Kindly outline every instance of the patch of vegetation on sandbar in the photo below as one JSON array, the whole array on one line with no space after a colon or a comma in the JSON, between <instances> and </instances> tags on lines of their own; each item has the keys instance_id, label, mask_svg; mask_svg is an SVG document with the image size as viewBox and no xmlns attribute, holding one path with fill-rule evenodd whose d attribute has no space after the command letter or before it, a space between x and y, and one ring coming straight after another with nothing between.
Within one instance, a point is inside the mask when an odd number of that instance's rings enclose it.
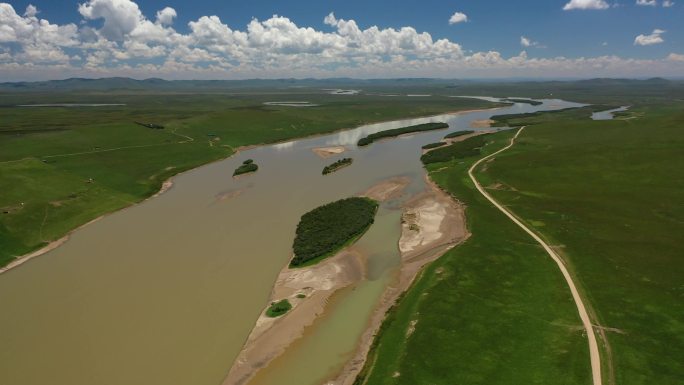
<instances>
[{"instance_id":1,"label":"patch of vegetation on sandbar","mask_svg":"<svg viewBox=\"0 0 684 385\"><path fill-rule=\"evenodd\" d=\"M421 160L424 164L428 164L449 161L453 159L462 159L474 156L479 155L481 147L484 146L486 134L483 134L469 138L463 141L454 143L448 146L442 147L429 152L421 156Z\"/></svg>"},{"instance_id":2,"label":"patch of vegetation on sandbar","mask_svg":"<svg viewBox=\"0 0 684 385\"><path fill-rule=\"evenodd\" d=\"M444 142L436 142L434 143L430 143L422 146L421 148L425 150L432 149L444 146L448 143Z\"/></svg>"},{"instance_id":3,"label":"patch of vegetation on sandbar","mask_svg":"<svg viewBox=\"0 0 684 385\"><path fill-rule=\"evenodd\" d=\"M449 125L440 121L439 123L428 123L387 130L382 131L372 134L360 139L357 144L359 146L364 146L368 145L372 143L376 140L384 138L394 137L405 134L419 132L435 130L447 128L449 127Z\"/></svg>"},{"instance_id":4,"label":"patch of vegetation on sandbar","mask_svg":"<svg viewBox=\"0 0 684 385\"><path fill-rule=\"evenodd\" d=\"M619 105L611 104L600 104L596 105L590 105L582 107L572 107L550 111L542 111L527 113L494 115L491 119L495 121L492 127L519 127L525 125L527 126L546 123L559 118L571 116L576 119L578 118L589 117L594 113L619 108Z\"/></svg>"},{"instance_id":5,"label":"patch of vegetation on sandbar","mask_svg":"<svg viewBox=\"0 0 684 385\"><path fill-rule=\"evenodd\" d=\"M266 314L268 317L275 318L283 315L293 308L288 299L283 299L283 300L276 302L271 303L271 306L266 310Z\"/></svg>"},{"instance_id":6,"label":"patch of vegetation on sandbar","mask_svg":"<svg viewBox=\"0 0 684 385\"><path fill-rule=\"evenodd\" d=\"M295 239L293 245L294 256L289 267L299 267L311 265L335 253L358 239L370 226L374 222L374 218L378 208L378 203L371 199L363 197L353 197L332 202L317 208L303 215L297 227Z\"/></svg>"},{"instance_id":7,"label":"patch of vegetation on sandbar","mask_svg":"<svg viewBox=\"0 0 684 385\"><path fill-rule=\"evenodd\" d=\"M245 160L241 166L240 166L234 171L233 176L235 176L248 173L256 172L258 169L258 165L255 164L252 159L248 159L246 160Z\"/></svg>"},{"instance_id":8,"label":"patch of vegetation on sandbar","mask_svg":"<svg viewBox=\"0 0 684 385\"><path fill-rule=\"evenodd\" d=\"M504 102L519 103L529 104L533 106L536 106L544 104L543 103L539 101L529 99L513 98L506 98L508 99L503 99Z\"/></svg>"},{"instance_id":9,"label":"patch of vegetation on sandbar","mask_svg":"<svg viewBox=\"0 0 684 385\"><path fill-rule=\"evenodd\" d=\"M326 175L336 171L342 168L350 165L354 162L352 158L343 158L323 168L322 175Z\"/></svg>"},{"instance_id":10,"label":"patch of vegetation on sandbar","mask_svg":"<svg viewBox=\"0 0 684 385\"><path fill-rule=\"evenodd\" d=\"M457 131L446 135L444 138L445 139L455 138L458 137L471 134L475 132L472 130L464 130L462 131Z\"/></svg>"}]
</instances>

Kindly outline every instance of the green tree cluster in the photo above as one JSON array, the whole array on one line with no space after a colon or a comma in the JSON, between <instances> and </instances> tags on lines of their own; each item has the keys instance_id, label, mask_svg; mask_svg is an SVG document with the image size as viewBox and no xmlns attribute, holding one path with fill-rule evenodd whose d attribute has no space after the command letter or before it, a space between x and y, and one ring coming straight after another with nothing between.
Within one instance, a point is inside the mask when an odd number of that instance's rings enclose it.
<instances>
[{"instance_id":1,"label":"green tree cluster","mask_svg":"<svg viewBox=\"0 0 684 385\"><path fill-rule=\"evenodd\" d=\"M395 137L403 134L426 131L448 128L449 126L448 124L441 122L437 123L428 123L410 126L394 129L386 130L371 134L365 137L360 139L357 144L359 146L365 146L370 144L374 141L382 138Z\"/></svg>"},{"instance_id":2,"label":"green tree cluster","mask_svg":"<svg viewBox=\"0 0 684 385\"><path fill-rule=\"evenodd\" d=\"M331 255L364 233L373 222L379 204L370 198L354 197L332 202L317 208L303 215L296 229L296 235L293 245L294 256L290 265L296 267L318 258Z\"/></svg>"},{"instance_id":3,"label":"green tree cluster","mask_svg":"<svg viewBox=\"0 0 684 385\"><path fill-rule=\"evenodd\" d=\"M252 172L256 172L258 169L258 165L254 163L252 159L249 159L245 160L241 166L240 166L234 171L233 176L235 176L243 174Z\"/></svg>"},{"instance_id":4,"label":"green tree cluster","mask_svg":"<svg viewBox=\"0 0 684 385\"><path fill-rule=\"evenodd\" d=\"M458 131L448 134L444 137L446 139L458 137L474 133L474 131L472 130L464 130L462 131Z\"/></svg>"},{"instance_id":5,"label":"green tree cluster","mask_svg":"<svg viewBox=\"0 0 684 385\"><path fill-rule=\"evenodd\" d=\"M437 142L428 144L422 146L422 149L427 150L427 149L431 149L441 147L447 144L446 142Z\"/></svg>"},{"instance_id":6,"label":"green tree cluster","mask_svg":"<svg viewBox=\"0 0 684 385\"><path fill-rule=\"evenodd\" d=\"M266 311L266 316L273 318L283 315L293 308L288 299L284 299L277 302L273 302L270 307Z\"/></svg>"},{"instance_id":7,"label":"green tree cluster","mask_svg":"<svg viewBox=\"0 0 684 385\"><path fill-rule=\"evenodd\" d=\"M343 158L327 166L323 168L322 174L325 175L336 171L341 168L352 164L353 160L352 158Z\"/></svg>"}]
</instances>

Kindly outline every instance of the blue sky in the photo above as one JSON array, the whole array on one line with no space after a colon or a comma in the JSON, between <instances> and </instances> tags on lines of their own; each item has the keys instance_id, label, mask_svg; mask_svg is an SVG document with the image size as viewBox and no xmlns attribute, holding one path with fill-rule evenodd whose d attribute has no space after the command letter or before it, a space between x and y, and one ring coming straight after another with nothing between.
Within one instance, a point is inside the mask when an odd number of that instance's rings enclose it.
<instances>
[{"instance_id":1,"label":"blue sky","mask_svg":"<svg viewBox=\"0 0 684 385\"><path fill-rule=\"evenodd\" d=\"M394 76L494 77L542 75L546 77L603 76L613 73L617 76L684 76L684 1L650 0L576 0L458 1L430 0L416 1L302 0L210 1L146 0L45 0L4 2L0 1L0 68L4 80L33 76L30 71L40 72L42 77L58 77L81 71L93 76L124 75L143 77L158 72L164 78L225 78L303 76L309 72L315 76L389 77ZM273 20L278 26L264 24L267 32L242 35L254 18L262 22ZM69 39L46 39L38 26L47 22ZM166 7L172 8L175 16L162 23L155 14ZM456 12L464 13L468 20L450 25L449 19ZM341 26L352 21L359 32L344 33ZM415 32L392 33L410 26ZM323 21L332 11L335 17L328 24ZM444 38L450 45L432 46ZM25 12L30 5L37 7L37 12ZM375 26L379 32L365 31ZM374 48L359 49L360 44ZM33 23L32 32L25 29Z\"/></svg>"}]
</instances>

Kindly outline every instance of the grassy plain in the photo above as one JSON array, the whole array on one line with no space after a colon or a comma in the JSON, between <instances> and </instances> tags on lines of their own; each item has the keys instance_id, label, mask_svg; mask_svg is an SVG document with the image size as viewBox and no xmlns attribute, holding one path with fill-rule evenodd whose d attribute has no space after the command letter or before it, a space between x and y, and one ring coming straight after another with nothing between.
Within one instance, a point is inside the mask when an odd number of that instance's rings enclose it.
<instances>
[{"instance_id":1,"label":"grassy plain","mask_svg":"<svg viewBox=\"0 0 684 385\"><path fill-rule=\"evenodd\" d=\"M507 120L512 125L528 125L513 147L479 169L476 176L489 191L561 252L589 304L603 339L604 384L678 384L684 375L684 308L682 278L684 274L684 245L680 239L684 231L684 178L679 177L684 166L684 102L646 99L612 121L590 121L592 107ZM566 288L553 263L500 213L495 211L475 191L466 174L474 158L427 165L433 179L467 205L468 224L473 236L463 245L451 251L429 267L388 318L361 380L369 384L454 383L525 384L586 384L590 382L587 344ZM511 131L492 134L480 157L503 146Z\"/></svg>"},{"instance_id":2,"label":"grassy plain","mask_svg":"<svg viewBox=\"0 0 684 385\"><path fill-rule=\"evenodd\" d=\"M614 121L590 121L587 113L580 110L527 119L531 123L513 148L488 167L487 176L492 184L502 185L492 194L560 249L581 282L609 341L615 384L677 384L684 378L684 288L682 284L684 275L684 176L684 102L673 101L656 105L635 106Z\"/></svg>"},{"instance_id":3,"label":"grassy plain","mask_svg":"<svg viewBox=\"0 0 684 385\"><path fill-rule=\"evenodd\" d=\"M491 103L470 99L438 97L426 98L327 95L322 90L266 89L242 93L230 92L194 93L190 91L147 91L143 90L22 92L0 91L0 108L3 118L0 124L0 246L0 267L15 258L61 237L72 229L101 215L141 201L158 191L163 181L175 174L231 155L241 146L269 143L356 126L371 122L429 115L456 110L491 107ZM41 104L46 103L120 103L126 106L94 107L15 107L20 104ZM322 106L302 108L265 106L264 101L294 100L314 100ZM136 121L162 125L166 129L150 129L134 123Z\"/></svg>"},{"instance_id":4,"label":"grassy plain","mask_svg":"<svg viewBox=\"0 0 684 385\"><path fill-rule=\"evenodd\" d=\"M480 195L467 177L467 169L475 160L504 146L512 133L507 131L489 135L481 155L426 165L432 179L466 205L466 215L472 236L463 244L451 250L428 267L392 312L377 341L363 376L367 384L586 384L591 380L587 344L572 298L556 265L533 240Z\"/></svg>"}]
</instances>

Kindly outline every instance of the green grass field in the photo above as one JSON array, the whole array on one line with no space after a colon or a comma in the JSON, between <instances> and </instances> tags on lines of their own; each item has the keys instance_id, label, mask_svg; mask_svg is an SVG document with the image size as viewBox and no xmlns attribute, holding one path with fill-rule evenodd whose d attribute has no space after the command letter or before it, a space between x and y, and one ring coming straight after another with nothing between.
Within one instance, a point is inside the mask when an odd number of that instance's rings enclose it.
<instances>
[{"instance_id":1,"label":"green grass field","mask_svg":"<svg viewBox=\"0 0 684 385\"><path fill-rule=\"evenodd\" d=\"M684 225L684 102L673 102L659 105L636 106L615 121L591 121L580 111L561 114L544 123L529 126L514 147L489 166L487 173L491 183L504 186L492 192L499 201L503 202L552 243L558 245L581 282L598 318L610 346L615 384L678 384L684 377L684 245L682 239Z\"/></svg>"},{"instance_id":2,"label":"green grass field","mask_svg":"<svg viewBox=\"0 0 684 385\"><path fill-rule=\"evenodd\" d=\"M371 122L429 115L456 110L491 107L491 103L470 99L438 97L426 98L394 98L329 95L319 92L283 89L262 89L243 94L223 92L199 94L188 92L102 91L0 92L0 105L3 117L0 127L0 239L0 267L15 258L63 236L70 230L101 215L141 201L158 191L163 181L175 174L230 155L240 146L274 142L352 127ZM16 107L16 105L39 103L122 103L126 106L68 108L64 107ZM321 106L304 108L264 106L264 101L293 100L314 100ZM150 129L134 123L136 121L162 125L166 129Z\"/></svg>"},{"instance_id":3,"label":"green grass field","mask_svg":"<svg viewBox=\"0 0 684 385\"><path fill-rule=\"evenodd\" d=\"M612 121L590 121L591 108L539 115L516 123L529 124L515 146L478 170L477 178L495 196L561 252L601 327L605 384L678 384L684 376L684 306L682 286L684 246L680 238L684 231L684 178L679 176L684 168L684 105L680 102L647 102ZM466 204L468 223L473 237L432 264L389 315L359 383L376 384L586 384L591 383L587 344L565 284L553 262L519 229L475 192L466 171L475 159L457 160L427 166L434 180ZM482 156L502 147L510 131L493 134ZM406 335L413 322L416 331Z\"/></svg>"},{"instance_id":4,"label":"green grass field","mask_svg":"<svg viewBox=\"0 0 684 385\"><path fill-rule=\"evenodd\" d=\"M556 265L534 241L477 193L467 176L467 169L478 157L428 165L432 179L467 205L468 227L473 234L465 243L453 249L428 267L392 312L366 368L366 384L584 384L590 381L588 350L580 321L570 294ZM483 155L503 146L512 132L501 132L487 137L491 141L483 148ZM416 329L410 334L411 324Z\"/></svg>"}]
</instances>

